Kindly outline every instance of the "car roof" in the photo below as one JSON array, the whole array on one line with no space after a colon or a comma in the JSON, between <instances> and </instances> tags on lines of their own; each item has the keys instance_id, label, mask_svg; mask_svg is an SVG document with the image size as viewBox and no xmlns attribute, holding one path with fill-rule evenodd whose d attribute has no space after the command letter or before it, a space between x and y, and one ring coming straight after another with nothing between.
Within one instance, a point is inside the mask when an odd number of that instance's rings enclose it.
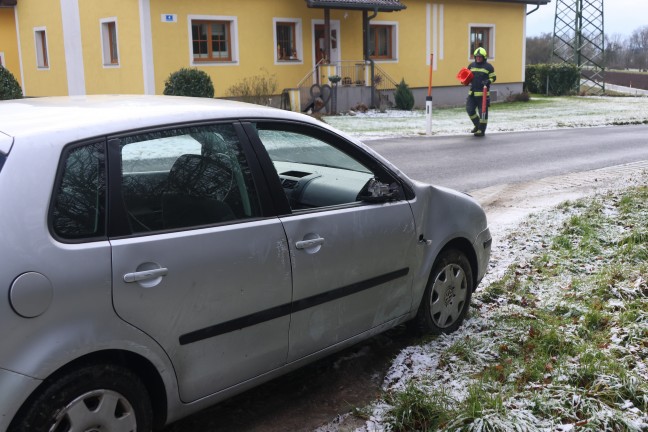
<instances>
[{"instance_id":1,"label":"car roof","mask_svg":"<svg viewBox=\"0 0 648 432\"><path fill-rule=\"evenodd\" d=\"M45 135L59 132L68 132L67 142L84 138L159 125L191 121L248 118L275 118L316 123L314 119L302 114L263 106L219 99L169 96L139 95L89 95L15 99L0 102L0 133L13 137L36 135ZM5 139L0 141L0 152L7 152L9 148L3 149L12 141Z\"/></svg>"}]
</instances>

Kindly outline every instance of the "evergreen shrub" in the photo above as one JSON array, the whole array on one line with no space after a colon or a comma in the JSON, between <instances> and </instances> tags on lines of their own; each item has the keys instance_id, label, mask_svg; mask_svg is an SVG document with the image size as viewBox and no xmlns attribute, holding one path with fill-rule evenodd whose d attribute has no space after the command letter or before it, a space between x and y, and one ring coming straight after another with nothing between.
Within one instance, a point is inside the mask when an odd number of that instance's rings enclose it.
<instances>
[{"instance_id":1,"label":"evergreen shrub","mask_svg":"<svg viewBox=\"0 0 648 432\"><path fill-rule=\"evenodd\" d=\"M545 94L552 96L560 96L564 95L575 94L578 90L580 79L580 71L576 65L563 63L564 64L535 64L526 66L526 80L524 84L525 89L530 93Z\"/></svg>"},{"instance_id":2,"label":"evergreen shrub","mask_svg":"<svg viewBox=\"0 0 648 432\"><path fill-rule=\"evenodd\" d=\"M22 90L19 83L10 71L0 65L0 100L19 99L23 97Z\"/></svg>"},{"instance_id":3,"label":"evergreen shrub","mask_svg":"<svg viewBox=\"0 0 648 432\"><path fill-rule=\"evenodd\" d=\"M214 98L214 87L211 78L206 72L193 68L182 68L175 72L171 73L165 82L164 95L185 96L210 98Z\"/></svg>"},{"instance_id":4,"label":"evergreen shrub","mask_svg":"<svg viewBox=\"0 0 648 432\"><path fill-rule=\"evenodd\" d=\"M397 108L403 110L412 110L414 103L414 97L412 92L408 86L403 79L396 87L394 98L395 98L395 103Z\"/></svg>"}]
</instances>

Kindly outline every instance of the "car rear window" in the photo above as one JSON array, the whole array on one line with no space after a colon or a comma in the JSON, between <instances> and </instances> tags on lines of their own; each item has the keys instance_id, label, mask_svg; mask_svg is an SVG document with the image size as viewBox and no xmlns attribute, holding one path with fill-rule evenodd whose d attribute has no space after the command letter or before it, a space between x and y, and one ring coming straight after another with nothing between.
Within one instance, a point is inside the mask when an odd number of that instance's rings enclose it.
<instances>
[{"instance_id":1,"label":"car rear window","mask_svg":"<svg viewBox=\"0 0 648 432\"><path fill-rule=\"evenodd\" d=\"M55 234L64 239L75 240L95 238L105 236L105 165L104 147L102 143L92 143L68 148L64 153L58 182L51 212L51 225Z\"/></svg>"}]
</instances>

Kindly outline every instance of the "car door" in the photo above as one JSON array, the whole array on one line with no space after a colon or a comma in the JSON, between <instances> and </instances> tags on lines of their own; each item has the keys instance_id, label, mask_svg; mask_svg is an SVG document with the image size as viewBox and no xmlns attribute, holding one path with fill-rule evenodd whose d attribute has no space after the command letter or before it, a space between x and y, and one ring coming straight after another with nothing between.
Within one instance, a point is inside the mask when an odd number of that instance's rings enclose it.
<instances>
[{"instance_id":1,"label":"car door","mask_svg":"<svg viewBox=\"0 0 648 432\"><path fill-rule=\"evenodd\" d=\"M406 314L411 308L412 261L416 247L415 226L411 209L395 177L369 156L335 135L318 128L277 123L256 122L255 130L273 165L267 169L281 181L280 193L285 195L290 208L281 220L287 235L293 274L293 303L290 331L289 361L293 361L368 331ZM392 200L360 199L361 195L371 195L368 186L372 183L384 188L393 187Z\"/></svg>"},{"instance_id":2,"label":"car door","mask_svg":"<svg viewBox=\"0 0 648 432\"><path fill-rule=\"evenodd\" d=\"M168 353L176 372L181 400L190 402L284 365L287 357L291 276L287 243L282 224L276 217L267 216L264 186L253 174L254 160L245 152L232 123L206 126L180 127L109 139L112 223L113 295L115 309L120 317L154 338Z\"/></svg>"}]
</instances>

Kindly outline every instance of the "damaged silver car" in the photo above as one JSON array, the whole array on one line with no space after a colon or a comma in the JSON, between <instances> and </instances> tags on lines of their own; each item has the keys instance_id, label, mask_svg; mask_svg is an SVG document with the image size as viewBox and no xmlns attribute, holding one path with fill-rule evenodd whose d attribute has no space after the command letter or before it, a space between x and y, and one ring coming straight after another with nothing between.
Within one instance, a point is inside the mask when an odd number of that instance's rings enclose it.
<instances>
[{"instance_id":1,"label":"damaged silver car","mask_svg":"<svg viewBox=\"0 0 648 432\"><path fill-rule=\"evenodd\" d=\"M486 272L490 254L491 237L483 209L468 195L412 180L366 146L323 123L298 113L227 101L161 96L91 96L24 99L0 102L0 328L4 329L0 357L0 430L11 431L124 430L150 431L406 321L422 332L448 333L457 329L468 311L471 296Z\"/></svg>"}]
</instances>

